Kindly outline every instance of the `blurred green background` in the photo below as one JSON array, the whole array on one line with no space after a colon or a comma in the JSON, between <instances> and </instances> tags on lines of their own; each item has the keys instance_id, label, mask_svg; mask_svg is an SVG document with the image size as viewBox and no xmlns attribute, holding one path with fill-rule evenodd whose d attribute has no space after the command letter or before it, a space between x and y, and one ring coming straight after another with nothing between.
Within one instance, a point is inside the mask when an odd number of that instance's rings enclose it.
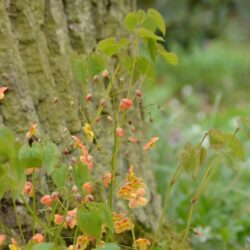
<instances>
[{"instance_id":1,"label":"blurred green background","mask_svg":"<svg viewBox=\"0 0 250 250\"><path fill-rule=\"evenodd\" d=\"M165 47L178 55L179 61L177 66L167 65L159 60L156 67L157 77L156 81L147 83L145 96L146 110L152 136L159 136L160 140L155 150L150 153L152 157L159 191L163 195L170 175L174 170L178 160L178 153L186 142L197 143L208 129L217 128L229 132L233 132L237 125L237 118L241 116L250 116L250 0L140 0L137 8L156 8L164 17L167 25L166 42ZM200 229L202 233L201 237L192 236L191 240L193 249L213 249L217 250L232 249L250 249L250 144L245 143L246 161L234 163L228 162L221 166L219 173L215 176L196 207L192 226ZM183 175L174 190L168 209L168 219L175 230L181 232L185 226L190 197L194 189L193 181L187 176Z\"/></svg>"}]
</instances>

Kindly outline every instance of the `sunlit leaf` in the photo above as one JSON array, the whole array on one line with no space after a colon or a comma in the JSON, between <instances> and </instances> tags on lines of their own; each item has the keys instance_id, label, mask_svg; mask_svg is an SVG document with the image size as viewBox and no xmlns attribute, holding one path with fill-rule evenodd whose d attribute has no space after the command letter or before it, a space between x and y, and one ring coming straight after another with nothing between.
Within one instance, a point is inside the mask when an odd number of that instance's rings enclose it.
<instances>
[{"instance_id":1,"label":"sunlit leaf","mask_svg":"<svg viewBox=\"0 0 250 250\"><path fill-rule=\"evenodd\" d=\"M18 159L23 167L28 168L32 168L41 167L42 165L43 157L43 153L42 148L40 144L36 142L34 142L30 147L28 143L27 143L22 146L19 151L18 155Z\"/></svg>"},{"instance_id":2,"label":"sunlit leaf","mask_svg":"<svg viewBox=\"0 0 250 250\"><path fill-rule=\"evenodd\" d=\"M138 28L136 31L139 37L145 39L152 39L160 41L164 41L165 40L161 37L156 35L151 31L145 28Z\"/></svg>"},{"instance_id":3,"label":"sunlit leaf","mask_svg":"<svg viewBox=\"0 0 250 250\"><path fill-rule=\"evenodd\" d=\"M104 53L109 56L111 56L115 54L121 49L125 47L128 43L128 40L126 38L122 38L119 40L118 40L115 38L108 38L99 42L97 46L97 50L98 50Z\"/></svg>"},{"instance_id":4,"label":"sunlit leaf","mask_svg":"<svg viewBox=\"0 0 250 250\"><path fill-rule=\"evenodd\" d=\"M165 35L166 29L165 22L162 16L159 12L154 9L148 9L147 14L152 20L163 34L164 35Z\"/></svg>"}]
</instances>

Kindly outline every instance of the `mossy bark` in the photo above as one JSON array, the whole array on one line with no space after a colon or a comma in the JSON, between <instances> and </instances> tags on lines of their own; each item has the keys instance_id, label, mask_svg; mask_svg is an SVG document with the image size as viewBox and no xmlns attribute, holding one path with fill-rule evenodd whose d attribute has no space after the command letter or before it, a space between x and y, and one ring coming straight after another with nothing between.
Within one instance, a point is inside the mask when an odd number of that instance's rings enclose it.
<instances>
[{"instance_id":1,"label":"mossy bark","mask_svg":"<svg viewBox=\"0 0 250 250\"><path fill-rule=\"evenodd\" d=\"M0 86L8 86L8 91L3 101L0 102L0 122L12 129L19 138L23 139L25 134L32 122L38 124L38 131L41 136L47 135L63 150L68 147L71 134L82 134L83 119L80 111L84 105L84 98L87 93L74 78L70 63L70 56L72 52L81 53L88 53L94 49L98 41L106 37L115 36L124 32L122 28L122 18L134 7L134 0L0 0ZM138 209L136 215L139 222L145 229L152 230L155 226L161 209L160 198L156 193L154 180L151 167L141 149L141 143L126 147L126 157L120 152L118 164L118 171L126 172L129 164L133 163L138 174L143 177L149 189L148 195L149 205L143 209ZM104 145L108 145L112 149L112 140L106 131L107 121L101 121L98 130L99 137ZM145 123L142 116L134 111L131 116L142 136L145 132ZM96 109L97 103L93 100L91 110ZM94 86L97 93L104 85ZM100 162L96 168L108 168ZM5 217L2 213L0 217ZM139 101L136 105L140 105Z\"/></svg>"}]
</instances>

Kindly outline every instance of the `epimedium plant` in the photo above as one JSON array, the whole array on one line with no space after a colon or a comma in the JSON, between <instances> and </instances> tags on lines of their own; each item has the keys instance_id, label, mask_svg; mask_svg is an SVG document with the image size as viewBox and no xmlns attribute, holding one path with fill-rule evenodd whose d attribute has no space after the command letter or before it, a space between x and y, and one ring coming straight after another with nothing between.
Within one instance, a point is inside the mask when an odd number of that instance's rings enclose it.
<instances>
[{"instance_id":1,"label":"epimedium plant","mask_svg":"<svg viewBox=\"0 0 250 250\"><path fill-rule=\"evenodd\" d=\"M124 125L136 98L142 98L141 87L145 79L154 77L154 64L158 56L173 65L177 64L177 58L175 54L165 50L163 37L155 34L157 28L164 36L166 31L165 22L157 10L149 9L146 13L140 10L128 14L124 20L124 26L129 33L129 37L115 37L104 39L97 44L95 51L87 55L72 55L72 67L76 79L81 85L84 93L88 93L85 98L85 107L92 99L92 94L87 91L88 83L102 81L104 85L104 92L101 96L99 104L88 118L83 109L79 109L84 119L83 140L72 134L71 148L77 155L67 165L56 145L46 138L40 138L37 132L37 124L32 124L26 135L23 144L16 141L14 134L5 126L0 127L0 194L1 198L7 191L11 193L15 216L23 242L17 243L13 237L8 249L13 250L21 250L66 249L70 250L97 249L111 250L126 249L166 249L175 243L175 249L188 249L188 236L191 228L192 216L195 205L206 188L210 180L219 168L221 161L227 157L244 160L244 151L240 140L236 137L239 130L244 131L249 137L250 125L249 118L243 118L239 120L239 127L234 134L227 134L214 129L207 132L198 145L186 144L179 156L179 163L173 176L170 178L157 228L150 239L137 237L134 227L136 222L133 213L134 209L143 206L150 205L145 194L146 188L142 179L135 174L134 168L131 164L122 184L116 181L119 152L121 144L138 142L137 136L131 136L124 140L125 132ZM168 242L166 247L161 240L163 236L160 235L171 191L183 171L190 173L192 178L196 180L197 187L192 197L185 230L174 243ZM95 199L94 191L96 182L94 175L96 162L89 149L89 145L93 145L96 151L103 152L109 156L110 167L101 177L102 187L107 195L107 201ZM95 128L108 101L111 103L112 116L108 114L107 118L113 128L113 146L110 152L101 144ZM32 217L32 236L29 240L24 234L16 206L16 199L20 199ZM116 236L126 231L131 231L133 242L123 246ZM128 79L128 84L123 86L122 92L114 90L114 83L118 77ZM145 142L141 150L147 151L152 149L159 138L156 136ZM114 200L115 196L124 202L124 211L118 213ZM40 184L43 172L51 185L47 188ZM1 87L0 92L2 102L7 88ZM6 236L2 234L0 238L0 246ZM203 145L209 137L209 148ZM144 54L140 53L142 46Z\"/></svg>"}]
</instances>

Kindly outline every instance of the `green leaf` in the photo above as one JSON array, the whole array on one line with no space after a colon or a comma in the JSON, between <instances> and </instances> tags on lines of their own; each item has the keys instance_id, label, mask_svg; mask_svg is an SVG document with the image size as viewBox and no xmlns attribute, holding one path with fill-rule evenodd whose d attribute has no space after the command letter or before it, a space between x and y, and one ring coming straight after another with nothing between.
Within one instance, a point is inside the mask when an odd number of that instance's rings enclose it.
<instances>
[{"instance_id":1,"label":"green leaf","mask_svg":"<svg viewBox=\"0 0 250 250\"><path fill-rule=\"evenodd\" d=\"M59 188L63 188L65 185L65 184L67 177L67 171L66 166L63 165L59 167L54 169L55 170L51 173L51 177L52 179L54 184Z\"/></svg>"},{"instance_id":2,"label":"green leaf","mask_svg":"<svg viewBox=\"0 0 250 250\"><path fill-rule=\"evenodd\" d=\"M188 143L184 146L184 148L179 155L180 164L181 164L183 169L192 174L193 178L194 178L197 176L200 165L200 147L194 146L192 144Z\"/></svg>"},{"instance_id":3,"label":"green leaf","mask_svg":"<svg viewBox=\"0 0 250 250\"><path fill-rule=\"evenodd\" d=\"M77 224L81 231L89 236L95 237L95 238L99 239L101 236L102 219L98 210L90 210L84 207L82 207L77 209Z\"/></svg>"},{"instance_id":4,"label":"green leaf","mask_svg":"<svg viewBox=\"0 0 250 250\"><path fill-rule=\"evenodd\" d=\"M225 139L223 133L218 130L214 129L209 130L208 132L210 147L215 150L221 149L224 144Z\"/></svg>"},{"instance_id":5,"label":"green leaf","mask_svg":"<svg viewBox=\"0 0 250 250\"><path fill-rule=\"evenodd\" d=\"M5 126L4 125L0 125L0 164L10 160L16 157L15 139L13 134L11 130Z\"/></svg>"},{"instance_id":6,"label":"green leaf","mask_svg":"<svg viewBox=\"0 0 250 250\"><path fill-rule=\"evenodd\" d=\"M93 53L89 55L88 68L88 73L90 77L94 77L93 76L98 74L104 70L105 68L105 62L102 56L94 53Z\"/></svg>"},{"instance_id":7,"label":"green leaf","mask_svg":"<svg viewBox=\"0 0 250 250\"><path fill-rule=\"evenodd\" d=\"M157 53L156 45L156 41L152 39L148 39L147 44L148 51L150 56L153 61L155 61Z\"/></svg>"},{"instance_id":8,"label":"green leaf","mask_svg":"<svg viewBox=\"0 0 250 250\"><path fill-rule=\"evenodd\" d=\"M32 246L31 249L32 250L52 250L53 248L53 243L42 242L44 243L39 243Z\"/></svg>"},{"instance_id":9,"label":"green leaf","mask_svg":"<svg viewBox=\"0 0 250 250\"><path fill-rule=\"evenodd\" d=\"M87 167L84 165L80 163L76 165L73 167L72 176L73 174L73 179L78 188L81 189L83 184L84 183L89 181L90 179L89 171Z\"/></svg>"},{"instance_id":10,"label":"green leaf","mask_svg":"<svg viewBox=\"0 0 250 250\"><path fill-rule=\"evenodd\" d=\"M239 139L235 137L235 135L230 134L221 132L221 131L214 129L213 129L208 132L210 145L211 148L217 150L222 150L229 151L230 155L240 160L244 160L244 151L243 146L239 140Z\"/></svg>"},{"instance_id":11,"label":"green leaf","mask_svg":"<svg viewBox=\"0 0 250 250\"><path fill-rule=\"evenodd\" d=\"M96 209L99 210L99 213L102 219L102 223L106 225L112 233L114 230L112 214L109 208L106 203L100 202L96 202L94 203L90 203L92 209Z\"/></svg>"},{"instance_id":12,"label":"green leaf","mask_svg":"<svg viewBox=\"0 0 250 250\"><path fill-rule=\"evenodd\" d=\"M145 28L138 28L136 31L139 37L145 39L152 39L160 41L164 41L165 40L161 37L156 35L151 31Z\"/></svg>"},{"instance_id":13,"label":"green leaf","mask_svg":"<svg viewBox=\"0 0 250 250\"><path fill-rule=\"evenodd\" d=\"M129 42L126 38L122 38L119 40L118 40L115 38L108 38L99 42L96 49L104 53L109 56L111 56L115 54L121 49L125 47Z\"/></svg>"},{"instance_id":14,"label":"green leaf","mask_svg":"<svg viewBox=\"0 0 250 250\"><path fill-rule=\"evenodd\" d=\"M86 78L85 67L86 67L85 60L84 56L73 53L70 57L72 71L73 71L75 79L79 81L80 82L84 82Z\"/></svg>"},{"instance_id":15,"label":"green leaf","mask_svg":"<svg viewBox=\"0 0 250 250\"><path fill-rule=\"evenodd\" d=\"M81 230L88 235L99 238L101 233L101 229L102 225L106 225L113 234L114 229L113 224L112 214L110 210L106 204L102 202L89 202L91 203L86 203L84 207L78 209L78 213L77 217L78 225Z\"/></svg>"},{"instance_id":16,"label":"green leaf","mask_svg":"<svg viewBox=\"0 0 250 250\"><path fill-rule=\"evenodd\" d=\"M228 134L224 134L225 140L225 145L228 147L230 155L231 155L237 158L242 161L244 160L244 149L242 144L239 139L234 136L235 135Z\"/></svg>"},{"instance_id":17,"label":"green leaf","mask_svg":"<svg viewBox=\"0 0 250 250\"><path fill-rule=\"evenodd\" d=\"M173 65L177 65L178 63L178 59L175 53L170 52L161 50L160 52L159 50L159 55L168 63Z\"/></svg>"},{"instance_id":18,"label":"green leaf","mask_svg":"<svg viewBox=\"0 0 250 250\"><path fill-rule=\"evenodd\" d=\"M147 14L152 20L159 29L163 34L164 35L165 35L166 29L165 22L162 16L159 12L154 9L149 9L147 13Z\"/></svg>"},{"instance_id":19,"label":"green leaf","mask_svg":"<svg viewBox=\"0 0 250 250\"><path fill-rule=\"evenodd\" d=\"M43 146L43 167L45 168L48 175L52 175L51 174L54 170L58 163L60 158L60 154L58 149L56 145L54 143L50 142L45 142Z\"/></svg>"},{"instance_id":20,"label":"green leaf","mask_svg":"<svg viewBox=\"0 0 250 250\"><path fill-rule=\"evenodd\" d=\"M121 248L117 245L113 243L105 243L104 246L96 248L94 249L99 250L120 250Z\"/></svg>"},{"instance_id":21,"label":"green leaf","mask_svg":"<svg viewBox=\"0 0 250 250\"><path fill-rule=\"evenodd\" d=\"M141 10L139 10L135 12L128 13L124 19L123 23L125 28L130 32L132 33L134 29L138 27L138 25L142 23L144 20L145 16L145 12Z\"/></svg>"},{"instance_id":22,"label":"green leaf","mask_svg":"<svg viewBox=\"0 0 250 250\"><path fill-rule=\"evenodd\" d=\"M238 124L240 129L245 135L249 140L250 138L250 117L242 117L238 119Z\"/></svg>"},{"instance_id":23,"label":"green leaf","mask_svg":"<svg viewBox=\"0 0 250 250\"><path fill-rule=\"evenodd\" d=\"M25 168L31 168L41 167L43 158L43 154L42 149L40 144L36 142L34 142L30 147L28 143L27 143L22 146L19 151L18 155L18 159L20 162L21 166L22 166Z\"/></svg>"}]
</instances>

